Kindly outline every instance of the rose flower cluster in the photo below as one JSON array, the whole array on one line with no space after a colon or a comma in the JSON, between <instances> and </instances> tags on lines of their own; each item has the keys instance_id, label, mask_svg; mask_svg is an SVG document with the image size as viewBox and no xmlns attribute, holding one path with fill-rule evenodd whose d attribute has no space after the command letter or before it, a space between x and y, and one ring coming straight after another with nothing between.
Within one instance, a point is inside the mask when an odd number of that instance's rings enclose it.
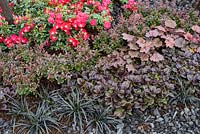
<instances>
[{"instance_id":1,"label":"rose flower cluster","mask_svg":"<svg viewBox=\"0 0 200 134\"><path fill-rule=\"evenodd\" d=\"M90 36L92 30L96 31L105 30L111 28L111 24L112 18L111 13L112 4L110 0L75 0L77 1L71 0L50 0L46 1L42 1L45 6L39 10L42 12L35 17L30 17L35 15L31 14L31 11L23 11L27 13L23 15L25 16L17 15L13 11L14 25L10 26L5 20L5 19L2 15L1 17L2 11L0 8L0 26L7 30L10 32L5 32L6 30L1 30L0 35L0 45L2 44L10 48L16 45L24 44L28 44L29 42L33 41L28 39L35 39L35 35L29 32L37 30L34 30L38 27L47 31L44 36L46 39L36 39L42 40L40 43L45 41L47 39L50 45L54 45L58 42L62 42L62 43L70 46L75 47L83 40L89 40ZM122 7L132 10L135 10L135 6L136 4L134 0L129 0L127 4ZM15 6L13 2L9 4L12 10ZM41 30L36 31L40 34ZM64 36L60 36L61 33L63 35L64 32ZM34 5L34 2L31 3Z\"/></svg>"}]
</instances>

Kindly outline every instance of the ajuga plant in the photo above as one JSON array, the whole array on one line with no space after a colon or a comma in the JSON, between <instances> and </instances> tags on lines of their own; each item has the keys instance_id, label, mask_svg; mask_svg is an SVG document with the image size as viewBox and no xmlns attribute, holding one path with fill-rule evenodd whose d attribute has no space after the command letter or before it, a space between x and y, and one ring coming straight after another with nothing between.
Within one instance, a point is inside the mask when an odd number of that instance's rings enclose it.
<instances>
[{"instance_id":1,"label":"ajuga plant","mask_svg":"<svg viewBox=\"0 0 200 134\"><path fill-rule=\"evenodd\" d=\"M123 47L118 49L112 53L98 60L96 67L96 70L83 72L80 76L74 78L78 81L77 82L76 86L80 86L84 95L95 96L103 96L100 98L103 98L101 102L107 105L112 104L117 111L117 115L121 117L124 113L128 113L132 107L138 108L142 110L146 110L147 108L160 107L164 107L168 105L168 101L171 94L174 95L178 92L175 88L178 83L173 78L176 76L180 76L188 79L185 81L190 81L192 78L192 84L195 88L200 89L197 85L200 79L199 76L199 54L196 50L197 44L193 44L191 43L182 48L174 47L173 49L169 48L163 48L161 52L165 58L165 60L158 62L151 61L145 62L139 62L136 58L132 58L129 53L130 49L127 47ZM172 71L176 73L175 75L172 75Z\"/></svg>"},{"instance_id":2,"label":"ajuga plant","mask_svg":"<svg viewBox=\"0 0 200 134\"><path fill-rule=\"evenodd\" d=\"M55 131L61 133L60 125L56 118L55 117L54 112L51 108L46 102L41 102L34 111L34 109L30 109L28 108L30 107L26 106L27 111L26 112L22 112L21 115L24 118L19 118L21 119L17 120L14 131L17 134L23 133L30 134L49 134L53 132L51 131Z\"/></svg>"},{"instance_id":3,"label":"ajuga plant","mask_svg":"<svg viewBox=\"0 0 200 134\"><path fill-rule=\"evenodd\" d=\"M175 97L171 98L170 103L173 104L181 103L182 104L185 106L192 105L190 104L195 105L199 104L200 100L199 98L195 97L195 93L196 93L198 89L192 84L192 81L187 81L182 78L177 78L177 93L173 96Z\"/></svg>"},{"instance_id":4,"label":"ajuga plant","mask_svg":"<svg viewBox=\"0 0 200 134\"><path fill-rule=\"evenodd\" d=\"M93 109L93 100L83 98L80 94L78 90L73 90L72 93L66 95L61 95L57 92L53 92L51 95L51 99L53 100L55 104L55 108L58 115L60 119L64 118L66 117L72 121L74 127L79 127L80 131L80 133L83 133L83 128L88 121L88 116L89 118L90 113L92 113Z\"/></svg>"},{"instance_id":5,"label":"ajuga plant","mask_svg":"<svg viewBox=\"0 0 200 134\"><path fill-rule=\"evenodd\" d=\"M94 107L94 112L92 114L90 121L88 122L86 132L89 131L94 131L95 134L111 134L112 130L116 130L117 126L118 125L122 123L121 120L119 120L114 117L110 115L112 110L111 111L111 107L106 108L100 107Z\"/></svg>"}]
</instances>

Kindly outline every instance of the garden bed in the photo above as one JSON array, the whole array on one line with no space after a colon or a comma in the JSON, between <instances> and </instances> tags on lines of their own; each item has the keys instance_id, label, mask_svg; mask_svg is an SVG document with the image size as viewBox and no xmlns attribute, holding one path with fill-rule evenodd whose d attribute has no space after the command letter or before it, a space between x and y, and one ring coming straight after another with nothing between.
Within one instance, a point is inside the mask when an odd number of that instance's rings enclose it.
<instances>
[{"instance_id":1,"label":"garden bed","mask_svg":"<svg viewBox=\"0 0 200 134\"><path fill-rule=\"evenodd\" d=\"M21 133L26 134L44 134L48 133L69 134L76 133L85 134L89 133L106 134L115 133L120 134L143 133L162 134L169 133L199 133L200 119L199 105L200 97L200 16L198 8L192 9L193 2L155 1L105 1L57 1L33 1L12 2L9 4L14 14L14 24L7 24L6 20L1 15L0 41L0 133L15 134ZM24 6L29 8L29 10L23 10Z\"/></svg>"}]
</instances>

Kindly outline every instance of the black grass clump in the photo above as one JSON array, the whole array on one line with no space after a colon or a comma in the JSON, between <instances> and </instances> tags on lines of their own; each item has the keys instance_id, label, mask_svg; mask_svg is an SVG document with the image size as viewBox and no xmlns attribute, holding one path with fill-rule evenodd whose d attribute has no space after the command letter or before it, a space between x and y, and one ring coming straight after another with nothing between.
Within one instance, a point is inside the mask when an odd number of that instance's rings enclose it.
<instances>
[{"instance_id":1,"label":"black grass clump","mask_svg":"<svg viewBox=\"0 0 200 134\"><path fill-rule=\"evenodd\" d=\"M15 127L16 127L16 133L37 134L48 134L52 133L52 130L54 130L61 133L60 124L55 117L54 114L53 110L44 102L41 102L38 106L35 112L32 111L28 109L27 112L22 113L22 114L25 118L24 120L22 119L18 121Z\"/></svg>"},{"instance_id":2,"label":"black grass clump","mask_svg":"<svg viewBox=\"0 0 200 134\"><path fill-rule=\"evenodd\" d=\"M68 118L73 122L73 126L79 127L79 128L82 134L83 132L83 128L88 121L88 118L90 115L92 113L94 104L93 105L93 100L89 99L86 99L80 96L80 93L77 91L79 90L73 90L71 94L64 96L61 95L57 92L51 94L51 98L54 102L55 104L55 108L58 115L61 120L63 117L67 117Z\"/></svg>"},{"instance_id":3,"label":"black grass clump","mask_svg":"<svg viewBox=\"0 0 200 134\"><path fill-rule=\"evenodd\" d=\"M60 124L57 119L55 115L54 111L51 106L50 106L44 101L40 102L35 108L35 106L29 107L28 103L25 97L21 97L20 100L17 100L9 96L9 102L8 113L11 115L13 119L12 120L13 133L18 134L50 134L54 129L57 133L58 132L62 133L60 128Z\"/></svg>"},{"instance_id":4,"label":"black grass clump","mask_svg":"<svg viewBox=\"0 0 200 134\"><path fill-rule=\"evenodd\" d=\"M86 132L89 131L94 131L95 134L111 134L112 131L117 129L117 125L121 124L122 123L121 120L119 120L114 117L110 115L111 110L112 111L111 107L106 108L100 107L96 107L92 115L92 117L88 123L87 126Z\"/></svg>"},{"instance_id":5,"label":"black grass clump","mask_svg":"<svg viewBox=\"0 0 200 134\"><path fill-rule=\"evenodd\" d=\"M8 95L9 103L8 112L12 117L12 123L13 133L18 134L49 134L58 133L62 134L65 127L69 127L72 126L76 132L78 132L81 134L85 134L90 132L94 132L96 134L105 134L103 133L110 134L117 129L117 125L122 124L121 120L116 119L113 115L113 111L112 107L104 107L98 103L97 98L91 99L84 96L80 94L79 90L73 90L69 93L63 93L56 90L46 94L47 95L44 100L38 102L30 106L29 100L25 97L18 98L18 100Z\"/></svg>"},{"instance_id":6,"label":"black grass clump","mask_svg":"<svg viewBox=\"0 0 200 134\"><path fill-rule=\"evenodd\" d=\"M177 90L174 96L170 101L171 104L175 104L180 103L184 105L186 108L189 105L195 105L199 104L200 100L199 98L195 97L195 93L197 90L197 88L193 85L192 81L187 81L183 79L179 78L177 78L178 85L177 86Z\"/></svg>"}]
</instances>

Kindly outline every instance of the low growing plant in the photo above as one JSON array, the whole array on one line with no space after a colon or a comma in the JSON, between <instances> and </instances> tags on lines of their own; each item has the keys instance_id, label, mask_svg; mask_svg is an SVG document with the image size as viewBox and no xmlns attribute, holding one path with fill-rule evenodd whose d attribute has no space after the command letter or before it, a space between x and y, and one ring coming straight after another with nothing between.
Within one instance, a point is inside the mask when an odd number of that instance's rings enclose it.
<instances>
[{"instance_id":1,"label":"low growing plant","mask_svg":"<svg viewBox=\"0 0 200 134\"><path fill-rule=\"evenodd\" d=\"M185 80L181 78L177 78L178 85L177 86L177 90L178 90L176 94L175 94L173 98L171 98L170 103L173 104L181 103L182 104L186 107L189 105L195 105L199 104L200 100L199 98L195 97L195 93L197 90L197 89L194 85L193 87L192 81L185 81Z\"/></svg>"},{"instance_id":2,"label":"low growing plant","mask_svg":"<svg viewBox=\"0 0 200 134\"><path fill-rule=\"evenodd\" d=\"M117 126L118 125L122 123L121 121L110 115L111 109L111 107L106 108L98 107L94 107L95 110L94 111L92 114L92 116L89 122L88 122L86 131L92 131L96 134L111 134L113 130L116 130Z\"/></svg>"},{"instance_id":3,"label":"low growing plant","mask_svg":"<svg viewBox=\"0 0 200 134\"><path fill-rule=\"evenodd\" d=\"M93 100L89 100L82 97L80 95L78 91L79 90L74 90L76 91L72 91L72 93L66 96L63 96L56 92L52 94L51 95L51 99L54 101L55 105L56 112L57 112L60 119L64 118L65 117L69 118L73 123L72 125L75 127L77 127L77 125L80 129L80 131L82 134L85 126L84 124L88 122L88 118L91 113L93 110Z\"/></svg>"},{"instance_id":4,"label":"low growing plant","mask_svg":"<svg viewBox=\"0 0 200 134\"><path fill-rule=\"evenodd\" d=\"M22 112L21 115L24 118L20 118L16 123L14 132L18 134L22 133L31 134L50 134L53 130L61 133L60 124L55 117L53 110L44 102L41 102L37 107L35 112L33 109L29 109L28 105L27 107L26 105L27 110L26 112Z\"/></svg>"},{"instance_id":5,"label":"low growing plant","mask_svg":"<svg viewBox=\"0 0 200 134\"><path fill-rule=\"evenodd\" d=\"M89 50L89 48L83 48L77 47L78 51L72 50L71 53L55 55L51 55L44 51L36 47L37 48L30 48L26 46L21 46L19 48L4 54L3 55L1 60L2 60L4 64L2 66L2 71L3 84L8 86L12 85L16 85L17 89L16 92L21 95L26 94L34 93L39 86L40 85L40 81L43 77L50 81L55 81L59 84L60 84L66 81L69 76L68 76L70 72L73 72L80 71L84 68L86 68L92 65L92 61L93 57L95 60L95 54L93 50Z\"/></svg>"}]
</instances>

